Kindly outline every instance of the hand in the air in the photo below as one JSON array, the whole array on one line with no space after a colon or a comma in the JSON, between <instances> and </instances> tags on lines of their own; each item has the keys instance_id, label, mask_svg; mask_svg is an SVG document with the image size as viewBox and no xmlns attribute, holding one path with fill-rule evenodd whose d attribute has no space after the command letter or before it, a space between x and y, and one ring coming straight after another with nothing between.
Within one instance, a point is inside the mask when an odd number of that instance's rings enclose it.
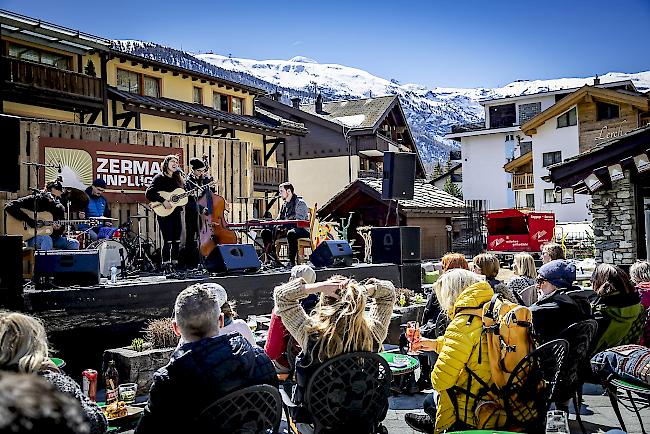
<instances>
[{"instance_id":1,"label":"hand in the air","mask_svg":"<svg viewBox=\"0 0 650 434\"><path fill-rule=\"evenodd\" d=\"M166 199L163 203L163 205L166 209L170 209L172 208L172 204L168 201Z\"/></svg>"},{"instance_id":2,"label":"hand in the air","mask_svg":"<svg viewBox=\"0 0 650 434\"><path fill-rule=\"evenodd\" d=\"M78 214L80 219L85 219L86 217L85 212L81 211L83 212L79 212L79 214Z\"/></svg>"}]
</instances>

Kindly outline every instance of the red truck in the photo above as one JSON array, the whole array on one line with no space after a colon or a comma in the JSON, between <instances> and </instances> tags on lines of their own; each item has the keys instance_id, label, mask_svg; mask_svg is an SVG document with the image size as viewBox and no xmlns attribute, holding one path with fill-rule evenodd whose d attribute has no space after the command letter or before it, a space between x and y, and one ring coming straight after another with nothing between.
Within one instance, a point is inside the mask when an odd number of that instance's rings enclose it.
<instances>
[{"instance_id":1,"label":"red truck","mask_svg":"<svg viewBox=\"0 0 650 434\"><path fill-rule=\"evenodd\" d=\"M496 255L502 263L511 264L515 254L521 252L531 253L535 258L539 259L541 246L553 239L555 227L555 214L550 212L539 212L515 209L489 210L486 215L488 251Z\"/></svg>"}]
</instances>

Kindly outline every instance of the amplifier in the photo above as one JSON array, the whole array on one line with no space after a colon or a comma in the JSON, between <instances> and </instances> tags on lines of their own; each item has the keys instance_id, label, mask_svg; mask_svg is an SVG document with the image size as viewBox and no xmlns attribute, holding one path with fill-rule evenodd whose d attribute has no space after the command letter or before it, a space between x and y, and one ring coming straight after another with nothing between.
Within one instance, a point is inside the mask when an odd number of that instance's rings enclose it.
<instances>
[{"instance_id":1,"label":"amplifier","mask_svg":"<svg viewBox=\"0 0 650 434\"><path fill-rule=\"evenodd\" d=\"M217 245L206 259L205 264L206 269L211 272L253 272L262 268L254 246L250 244L224 244L222 245Z\"/></svg>"},{"instance_id":2,"label":"amplifier","mask_svg":"<svg viewBox=\"0 0 650 434\"><path fill-rule=\"evenodd\" d=\"M325 240L320 243L310 256L310 260L315 267L330 267L341 266L348 267L352 265L353 259L353 253L349 244L346 240Z\"/></svg>"},{"instance_id":3,"label":"amplifier","mask_svg":"<svg viewBox=\"0 0 650 434\"><path fill-rule=\"evenodd\" d=\"M400 264L414 262L419 262L421 258L420 249L420 227L416 226L403 226L399 227L373 227L371 230L371 237L372 243L371 247L372 263L387 263Z\"/></svg>"},{"instance_id":4,"label":"amplifier","mask_svg":"<svg viewBox=\"0 0 650 434\"><path fill-rule=\"evenodd\" d=\"M37 288L42 289L48 286L50 282L57 286L70 286L74 285L85 286L90 286L99 284L100 277L99 270L100 266L99 259L99 250L95 249L88 250L63 250L37 251L35 254L35 261L34 278Z\"/></svg>"},{"instance_id":5,"label":"amplifier","mask_svg":"<svg viewBox=\"0 0 650 434\"><path fill-rule=\"evenodd\" d=\"M401 265L399 265L400 275L400 283L403 288L407 288L416 292L422 292L422 268L420 262L415 262L413 263L404 263Z\"/></svg>"}]
</instances>

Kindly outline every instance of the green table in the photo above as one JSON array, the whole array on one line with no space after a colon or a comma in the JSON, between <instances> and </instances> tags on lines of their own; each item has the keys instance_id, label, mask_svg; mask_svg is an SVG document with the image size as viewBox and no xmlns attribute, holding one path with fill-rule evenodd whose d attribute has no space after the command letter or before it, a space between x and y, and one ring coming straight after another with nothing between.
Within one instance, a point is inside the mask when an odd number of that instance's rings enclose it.
<instances>
[{"instance_id":1,"label":"green table","mask_svg":"<svg viewBox=\"0 0 650 434\"><path fill-rule=\"evenodd\" d=\"M410 356L397 353L389 352L380 352L379 355L387 361L390 367L393 376L399 376L407 374L412 372L416 370L419 366L419 362L417 358ZM406 366L395 366L397 358L406 362Z\"/></svg>"},{"instance_id":2,"label":"green table","mask_svg":"<svg viewBox=\"0 0 650 434\"><path fill-rule=\"evenodd\" d=\"M64 360L60 358L56 358L52 357L49 359L54 363L56 367L60 369L64 368L66 364Z\"/></svg>"}]
</instances>

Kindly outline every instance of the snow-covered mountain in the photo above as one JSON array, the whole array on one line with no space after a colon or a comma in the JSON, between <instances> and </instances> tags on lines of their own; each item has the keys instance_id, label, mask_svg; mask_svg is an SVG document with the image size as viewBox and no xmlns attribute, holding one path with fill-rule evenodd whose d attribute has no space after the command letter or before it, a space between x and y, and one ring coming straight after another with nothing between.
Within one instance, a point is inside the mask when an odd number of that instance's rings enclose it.
<instances>
[{"instance_id":1,"label":"snow-covered mountain","mask_svg":"<svg viewBox=\"0 0 650 434\"><path fill-rule=\"evenodd\" d=\"M139 41L114 41L114 48L130 53L261 88L271 92L279 91L283 96L283 101L289 104L292 97L299 97L305 102L315 99L315 90L323 94L325 101L395 94L399 95L414 136L426 165L431 169L435 161L447 158L449 150L458 147L455 143L443 138L453 124L477 122L484 119L483 108L477 103L480 99L531 94L545 91L579 87L593 82L593 77L526 81L517 81L498 88L430 88L416 84L401 84L398 80L378 77L360 69L336 64L321 64L312 59L300 56L287 60L258 60L235 58L214 54L193 54L157 44ZM630 79L640 91L650 91L650 71L631 74L614 72L599 76L602 83Z\"/></svg>"}]
</instances>

